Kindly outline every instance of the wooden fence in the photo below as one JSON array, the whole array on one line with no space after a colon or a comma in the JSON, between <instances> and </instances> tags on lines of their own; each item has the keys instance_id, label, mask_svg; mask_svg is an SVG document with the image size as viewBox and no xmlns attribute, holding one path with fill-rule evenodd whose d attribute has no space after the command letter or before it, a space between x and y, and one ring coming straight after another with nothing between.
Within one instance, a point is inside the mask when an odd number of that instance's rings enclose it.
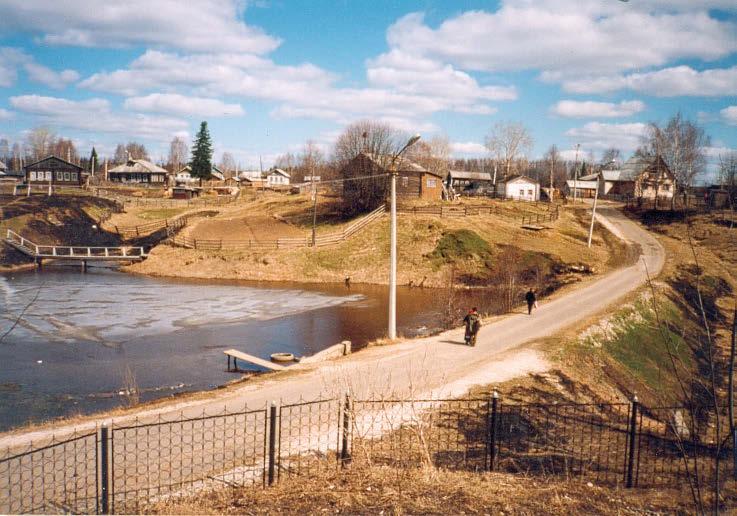
<instances>
[{"instance_id":1,"label":"wooden fence","mask_svg":"<svg viewBox=\"0 0 737 516\"><path fill-rule=\"evenodd\" d=\"M433 206L417 207L397 206L398 213L402 213L418 215L433 215L450 218L455 217L463 217L495 214L501 216L510 217L510 215L499 207L494 205L486 206ZM523 225L532 223L551 222L559 219L559 207L556 203L555 209L551 209L546 213L524 212L519 216Z\"/></svg>"},{"instance_id":2,"label":"wooden fence","mask_svg":"<svg viewBox=\"0 0 737 516\"><path fill-rule=\"evenodd\" d=\"M126 227L120 226L113 226L116 233L125 239L136 237L146 236L163 229L167 229L167 235L171 236L175 232L184 227L188 222L190 218L201 216L205 216L211 212L207 211L198 211L185 214L169 219L159 220L144 224Z\"/></svg>"},{"instance_id":3,"label":"wooden fence","mask_svg":"<svg viewBox=\"0 0 737 516\"><path fill-rule=\"evenodd\" d=\"M293 249L309 247L322 247L336 244L346 240L363 229L369 224L383 215L386 207L382 205L371 213L357 220L339 232L315 237L314 242L311 236L299 237L285 237L272 240L257 240L253 239L243 240L202 239L183 236L172 236L168 241L175 246L193 249L214 251L219 250L262 250Z\"/></svg>"},{"instance_id":4,"label":"wooden fence","mask_svg":"<svg viewBox=\"0 0 737 516\"><path fill-rule=\"evenodd\" d=\"M202 197L191 199L173 199L137 197L125 196L110 190L104 189L95 189L95 195L101 197L113 200L131 206L143 206L155 208L178 208L192 206L219 206L231 204L237 201L239 197L233 196Z\"/></svg>"}]
</instances>

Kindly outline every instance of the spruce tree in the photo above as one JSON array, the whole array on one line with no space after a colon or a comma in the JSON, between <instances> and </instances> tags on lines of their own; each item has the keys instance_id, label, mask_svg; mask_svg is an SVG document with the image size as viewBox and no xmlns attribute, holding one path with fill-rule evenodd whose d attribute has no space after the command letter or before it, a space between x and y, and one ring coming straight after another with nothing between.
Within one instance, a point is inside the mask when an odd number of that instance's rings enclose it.
<instances>
[{"instance_id":1,"label":"spruce tree","mask_svg":"<svg viewBox=\"0 0 737 516\"><path fill-rule=\"evenodd\" d=\"M90 160L90 168L91 170L95 170L97 169L98 161L98 156L95 147L93 146L90 157L89 162Z\"/></svg>"},{"instance_id":2,"label":"spruce tree","mask_svg":"<svg viewBox=\"0 0 737 516\"><path fill-rule=\"evenodd\" d=\"M207 122L203 121L193 143L192 154L192 158L190 164L192 177L203 179L209 179L211 175L212 165L212 157L213 153L211 140L207 126Z\"/></svg>"}]
</instances>

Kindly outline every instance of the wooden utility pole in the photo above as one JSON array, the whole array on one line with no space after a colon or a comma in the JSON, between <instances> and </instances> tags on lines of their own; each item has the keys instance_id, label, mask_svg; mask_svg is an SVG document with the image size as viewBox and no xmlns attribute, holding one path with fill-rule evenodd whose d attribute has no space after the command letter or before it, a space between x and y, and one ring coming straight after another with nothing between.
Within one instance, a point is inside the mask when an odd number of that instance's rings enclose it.
<instances>
[{"instance_id":1,"label":"wooden utility pole","mask_svg":"<svg viewBox=\"0 0 737 516\"><path fill-rule=\"evenodd\" d=\"M553 204L554 194L554 173L555 153L551 151L550 162L550 186L549 191L550 193L549 198L549 202Z\"/></svg>"},{"instance_id":2,"label":"wooden utility pole","mask_svg":"<svg viewBox=\"0 0 737 516\"><path fill-rule=\"evenodd\" d=\"M577 165L578 159L578 155L580 146L577 142L576 147L576 151L574 163L574 197L573 201L575 205L576 202L577 196L577 190L578 170ZM597 190L598 188L598 181L597 183Z\"/></svg>"}]
</instances>

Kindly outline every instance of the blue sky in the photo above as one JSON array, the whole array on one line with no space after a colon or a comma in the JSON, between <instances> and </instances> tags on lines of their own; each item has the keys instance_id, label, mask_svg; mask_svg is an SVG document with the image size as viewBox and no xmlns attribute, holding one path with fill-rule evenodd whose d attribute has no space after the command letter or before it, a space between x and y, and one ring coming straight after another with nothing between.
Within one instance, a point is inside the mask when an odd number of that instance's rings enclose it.
<instances>
[{"instance_id":1,"label":"blue sky","mask_svg":"<svg viewBox=\"0 0 737 516\"><path fill-rule=\"evenodd\" d=\"M505 0L500 2L388 1L357 2L346 0L305 2L221 0L129 0L118 4L102 0L0 0L0 137L22 142L28 130L42 124L75 141L84 155L94 143L101 155L111 154L116 144L133 140L145 143L154 159L167 156L169 141L178 134L190 141L201 119L209 121L217 159L227 150L244 166L257 166L260 155L267 165L280 153L299 151L304 142L312 139L328 153L333 140L348 123L365 117L385 121L407 131L448 136L456 156L484 156L484 139L496 121L520 121L529 128L536 143L530 157L539 157L554 143L572 159L575 145L596 156L610 145L632 153L647 122L662 122L677 111L702 124L712 139L710 159L737 147L737 7L733 0L587 0Z\"/></svg>"}]
</instances>

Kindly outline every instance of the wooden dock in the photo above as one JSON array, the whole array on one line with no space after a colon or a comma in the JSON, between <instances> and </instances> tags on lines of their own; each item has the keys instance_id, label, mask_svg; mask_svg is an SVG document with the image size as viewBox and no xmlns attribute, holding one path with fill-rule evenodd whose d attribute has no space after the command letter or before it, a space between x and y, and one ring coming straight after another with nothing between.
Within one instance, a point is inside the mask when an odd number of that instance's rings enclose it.
<instances>
[{"instance_id":1,"label":"wooden dock","mask_svg":"<svg viewBox=\"0 0 737 516\"><path fill-rule=\"evenodd\" d=\"M143 247L137 246L105 247L83 246L61 246L37 244L8 229L4 242L26 255L32 257L40 267L44 259L52 259L81 261L84 268L90 261L140 261L148 257Z\"/></svg>"},{"instance_id":2,"label":"wooden dock","mask_svg":"<svg viewBox=\"0 0 737 516\"><path fill-rule=\"evenodd\" d=\"M237 370L237 364L236 360L239 359L273 371L278 371L287 369L286 367L242 352L234 349L229 349L224 351L228 360L228 371ZM233 362L233 367L231 370L231 358Z\"/></svg>"}]
</instances>

